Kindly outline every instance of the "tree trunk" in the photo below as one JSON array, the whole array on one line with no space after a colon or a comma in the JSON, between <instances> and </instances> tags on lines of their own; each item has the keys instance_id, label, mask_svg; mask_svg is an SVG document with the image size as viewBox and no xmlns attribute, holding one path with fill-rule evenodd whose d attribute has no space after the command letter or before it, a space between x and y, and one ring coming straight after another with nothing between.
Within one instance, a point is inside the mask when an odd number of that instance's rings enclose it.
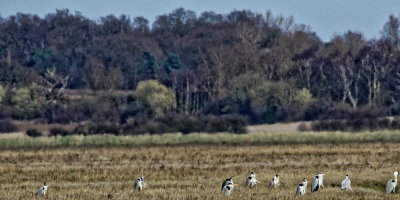
<instances>
[{"instance_id":1,"label":"tree trunk","mask_svg":"<svg viewBox=\"0 0 400 200\"><path fill-rule=\"evenodd\" d=\"M186 74L186 92L185 107L185 111L188 115L189 112L190 96L190 89L189 76L187 72Z\"/></svg>"}]
</instances>

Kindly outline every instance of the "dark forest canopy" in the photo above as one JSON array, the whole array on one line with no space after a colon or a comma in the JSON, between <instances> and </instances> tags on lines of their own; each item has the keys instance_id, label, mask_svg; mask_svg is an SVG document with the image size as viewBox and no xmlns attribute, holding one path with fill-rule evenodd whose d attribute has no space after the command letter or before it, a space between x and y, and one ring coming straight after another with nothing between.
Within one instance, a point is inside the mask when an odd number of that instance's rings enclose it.
<instances>
[{"instance_id":1,"label":"dark forest canopy","mask_svg":"<svg viewBox=\"0 0 400 200\"><path fill-rule=\"evenodd\" d=\"M251 123L272 123L278 121L309 120L340 117L345 112L361 110L378 110L383 115L394 115L400 113L400 71L399 62L400 24L398 16L389 16L387 24L382 24L382 37L375 40L366 40L362 33L349 31L341 35L336 35L327 43L322 42L310 27L295 23L292 17L275 16L268 12L262 14L244 10L235 10L228 14L205 12L199 15L189 10L178 8L170 13L158 16L151 27L147 18L109 15L94 21L83 16L78 12L73 14L66 10L58 10L43 18L33 15L20 13L6 18L0 18L0 98L2 109L0 117L22 119L43 119L49 122L68 122L94 119L122 123L142 117L153 119L171 113L179 113L191 116L224 116L233 114L243 116ZM148 84L142 98L133 93L140 82ZM170 108L158 108L160 102L148 102L152 100L164 102L165 98L174 101ZM159 95L149 98L154 89L165 92L166 96Z\"/></svg>"}]
</instances>

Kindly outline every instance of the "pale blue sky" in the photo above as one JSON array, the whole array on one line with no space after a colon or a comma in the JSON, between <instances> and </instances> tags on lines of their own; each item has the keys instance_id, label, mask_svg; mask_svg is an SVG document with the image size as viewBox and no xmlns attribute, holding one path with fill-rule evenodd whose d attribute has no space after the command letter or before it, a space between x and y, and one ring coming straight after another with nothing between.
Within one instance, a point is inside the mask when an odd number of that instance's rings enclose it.
<instances>
[{"instance_id":1,"label":"pale blue sky","mask_svg":"<svg viewBox=\"0 0 400 200\"><path fill-rule=\"evenodd\" d=\"M380 37L380 32L389 15L392 14L399 16L400 12L400 0L0 0L0 14L3 18L18 12L36 14L43 16L50 12L54 12L56 8L68 8L71 12L80 11L85 16L91 19L97 19L101 16L112 14L117 15L126 14L132 17L143 16L153 22L156 16L170 12L176 8L181 7L195 11L197 15L204 11L212 11L225 14L235 9L237 10L248 9L260 13L264 13L270 9L274 15L280 14L287 16L292 15L297 23L307 24L311 26L313 31L317 32L318 36L325 41L330 40L334 33L343 33L349 30L361 31L367 39Z\"/></svg>"}]
</instances>

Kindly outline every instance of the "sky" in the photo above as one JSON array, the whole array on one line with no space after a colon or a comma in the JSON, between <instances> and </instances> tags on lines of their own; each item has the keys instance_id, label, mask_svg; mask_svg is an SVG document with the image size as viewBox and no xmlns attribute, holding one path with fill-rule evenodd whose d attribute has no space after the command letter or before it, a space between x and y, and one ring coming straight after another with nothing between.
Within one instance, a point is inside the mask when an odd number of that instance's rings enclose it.
<instances>
[{"instance_id":1,"label":"sky","mask_svg":"<svg viewBox=\"0 0 400 200\"><path fill-rule=\"evenodd\" d=\"M279 15L288 16L292 15L297 23L309 25L323 41L328 41L336 34L342 34L349 30L362 32L367 39L379 38L383 26L388 20L390 13L400 17L400 0L0 0L0 16L5 17L19 13L17 12L36 14L42 17L49 13L55 12L56 9L62 9L67 8L73 13L77 11L81 12L84 16L94 20L98 19L102 16L113 14L117 16L124 14L132 17L143 16L153 22L158 15L166 14L179 7L195 11L198 15L205 11L213 11L217 13L226 14L234 10L240 10L247 9L258 13L265 14L269 10L275 15Z\"/></svg>"}]
</instances>

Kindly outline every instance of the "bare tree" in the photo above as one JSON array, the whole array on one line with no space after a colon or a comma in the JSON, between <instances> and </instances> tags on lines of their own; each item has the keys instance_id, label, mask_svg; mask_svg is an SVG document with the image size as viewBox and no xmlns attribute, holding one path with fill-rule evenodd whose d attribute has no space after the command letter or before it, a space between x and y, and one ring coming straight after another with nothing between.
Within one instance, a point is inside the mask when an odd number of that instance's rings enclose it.
<instances>
[{"instance_id":1,"label":"bare tree","mask_svg":"<svg viewBox=\"0 0 400 200\"><path fill-rule=\"evenodd\" d=\"M383 37L388 39L394 43L394 44L399 45L400 43L400 22L399 18L395 17L394 15L390 15L389 17L389 21L385 23L385 24L381 33Z\"/></svg>"},{"instance_id":2,"label":"bare tree","mask_svg":"<svg viewBox=\"0 0 400 200\"><path fill-rule=\"evenodd\" d=\"M70 82L70 76L68 75L64 76L57 73L55 67L51 67L53 68L48 68L44 74L41 78L45 91L46 99L46 103L49 104L54 104L61 100L63 100L65 96L64 92L66 87L67 87Z\"/></svg>"}]
</instances>

